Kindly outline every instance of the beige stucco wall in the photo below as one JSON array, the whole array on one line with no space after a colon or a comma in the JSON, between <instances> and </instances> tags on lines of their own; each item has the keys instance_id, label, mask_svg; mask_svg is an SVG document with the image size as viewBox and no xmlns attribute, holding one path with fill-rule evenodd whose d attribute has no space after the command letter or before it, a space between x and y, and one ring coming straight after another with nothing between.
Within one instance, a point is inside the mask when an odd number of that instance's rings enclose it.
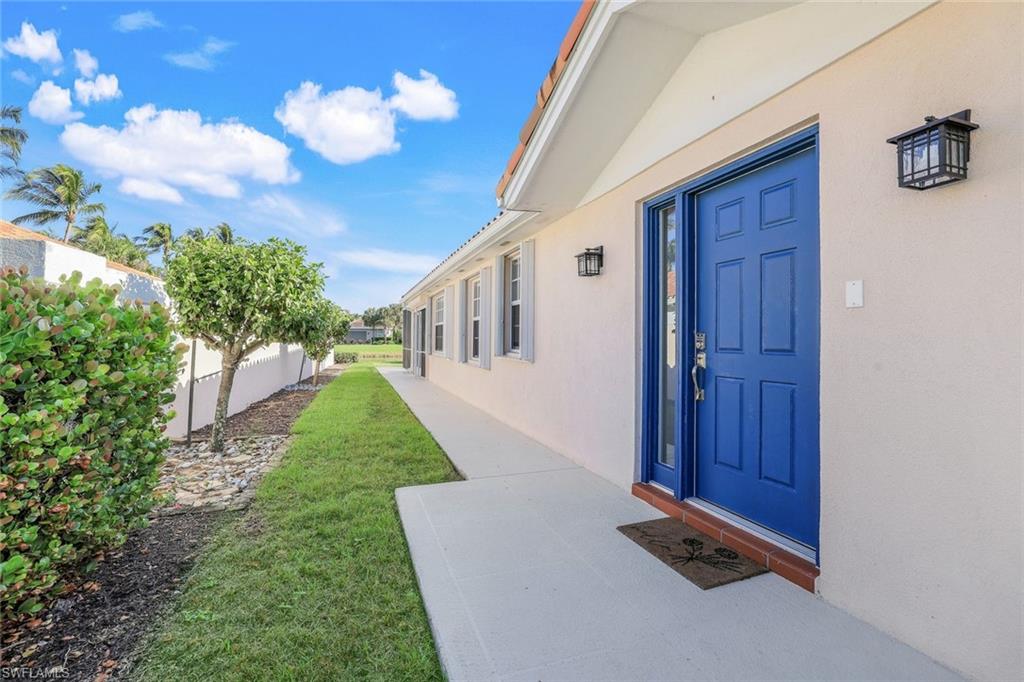
<instances>
[{"instance_id":1,"label":"beige stucco wall","mask_svg":"<svg viewBox=\"0 0 1024 682\"><path fill-rule=\"evenodd\" d=\"M1022 450L1022 312L1024 203L1021 59L1022 4L944 4L930 9L681 150L536 234L536 363L495 358L490 372L433 356L428 362L428 378L626 488L636 478L639 342L639 202L814 120L820 125L821 287L821 596L972 677L1014 680L1024 676ZM918 124L925 114L945 115L970 107L981 128L973 134L970 181L921 193L896 187L894 150L884 139ZM595 244L604 244L607 262L601 278L577 278L572 254ZM844 281L865 280L865 308L844 308Z\"/></svg>"}]
</instances>

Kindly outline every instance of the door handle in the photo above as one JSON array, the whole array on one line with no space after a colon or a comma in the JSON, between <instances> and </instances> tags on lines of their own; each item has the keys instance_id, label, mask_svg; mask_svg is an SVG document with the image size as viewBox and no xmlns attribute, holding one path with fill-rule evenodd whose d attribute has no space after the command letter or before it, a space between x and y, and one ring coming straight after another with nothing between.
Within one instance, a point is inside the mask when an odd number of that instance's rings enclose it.
<instances>
[{"instance_id":1,"label":"door handle","mask_svg":"<svg viewBox=\"0 0 1024 682\"><path fill-rule=\"evenodd\" d=\"M691 370L691 378L694 389L694 397L695 401L703 401L705 396L704 390L700 385L698 377L698 369L706 369L706 353L702 351L695 354L695 362Z\"/></svg>"}]
</instances>

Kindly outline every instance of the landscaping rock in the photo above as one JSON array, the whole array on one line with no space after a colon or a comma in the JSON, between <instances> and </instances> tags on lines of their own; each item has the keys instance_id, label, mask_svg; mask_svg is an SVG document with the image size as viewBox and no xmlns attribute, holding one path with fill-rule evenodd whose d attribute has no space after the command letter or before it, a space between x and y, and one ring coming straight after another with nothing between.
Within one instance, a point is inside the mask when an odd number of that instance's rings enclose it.
<instances>
[{"instance_id":1,"label":"landscaping rock","mask_svg":"<svg viewBox=\"0 0 1024 682\"><path fill-rule=\"evenodd\" d=\"M225 456L210 452L208 441L196 442L190 447L180 444L168 448L156 493L167 500L167 504L157 510L157 514L173 514L184 510L204 507L242 509L251 499L256 482L283 457L289 436L271 435L229 441L225 446Z\"/></svg>"}]
</instances>

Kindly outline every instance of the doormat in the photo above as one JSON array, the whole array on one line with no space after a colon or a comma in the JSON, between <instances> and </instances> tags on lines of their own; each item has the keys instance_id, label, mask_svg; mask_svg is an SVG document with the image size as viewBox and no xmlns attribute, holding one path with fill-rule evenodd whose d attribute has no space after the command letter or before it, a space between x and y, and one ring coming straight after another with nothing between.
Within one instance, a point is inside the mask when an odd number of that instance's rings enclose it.
<instances>
[{"instance_id":1,"label":"doormat","mask_svg":"<svg viewBox=\"0 0 1024 682\"><path fill-rule=\"evenodd\" d=\"M670 517L655 520L620 526L618 530L677 572L704 590L731 583L768 572L765 566L758 564L679 520Z\"/></svg>"}]
</instances>

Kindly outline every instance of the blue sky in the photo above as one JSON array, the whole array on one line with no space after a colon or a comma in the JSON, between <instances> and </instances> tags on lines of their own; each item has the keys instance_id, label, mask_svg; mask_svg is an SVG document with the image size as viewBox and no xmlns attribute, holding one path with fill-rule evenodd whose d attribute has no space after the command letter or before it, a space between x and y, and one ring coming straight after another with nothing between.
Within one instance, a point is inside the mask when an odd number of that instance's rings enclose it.
<instances>
[{"instance_id":1,"label":"blue sky","mask_svg":"<svg viewBox=\"0 0 1024 682\"><path fill-rule=\"evenodd\" d=\"M102 183L108 220L133 237L152 222L170 222L176 231L225 221L252 240L278 235L304 243L329 274L327 295L353 311L393 302L424 273L497 212L493 190L578 4L574 2L350 3L3 3L0 7L2 103L23 106L29 139L20 164L27 169L65 161ZM28 211L24 204L3 200L0 213L7 220Z\"/></svg>"}]
</instances>

